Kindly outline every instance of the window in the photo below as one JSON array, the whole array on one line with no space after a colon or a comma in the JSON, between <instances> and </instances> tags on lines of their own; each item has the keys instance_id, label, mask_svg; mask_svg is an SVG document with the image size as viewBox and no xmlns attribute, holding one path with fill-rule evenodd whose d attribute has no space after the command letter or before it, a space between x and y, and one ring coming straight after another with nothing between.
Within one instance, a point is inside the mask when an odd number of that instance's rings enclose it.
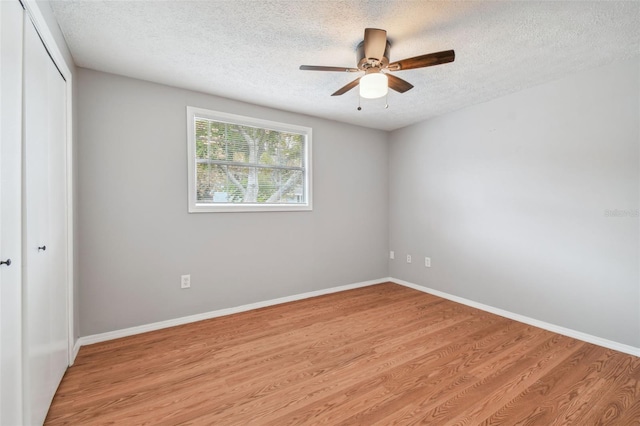
<instances>
[{"instance_id":1,"label":"window","mask_svg":"<svg viewBox=\"0 0 640 426\"><path fill-rule=\"evenodd\" d=\"M187 107L188 131L189 212L285 211L311 210L311 128L304 127L257 119L191 107Z\"/></svg>"}]
</instances>

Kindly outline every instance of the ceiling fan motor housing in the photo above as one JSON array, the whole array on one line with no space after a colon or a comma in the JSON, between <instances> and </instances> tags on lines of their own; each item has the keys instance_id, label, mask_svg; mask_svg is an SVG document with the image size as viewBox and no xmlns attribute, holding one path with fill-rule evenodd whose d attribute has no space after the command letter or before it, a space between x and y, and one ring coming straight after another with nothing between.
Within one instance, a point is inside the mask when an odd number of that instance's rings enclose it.
<instances>
[{"instance_id":1,"label":"ceiling fan motor housing","mask_svg":"<svg viewBox=\"0 0 640 426\"><path fill-rule=\"evenodd\" d=\"M357 55L357 68L361 70L366 71L371 68L382 69L386 68L389 63L390 45L389 41L386 41L386 45L384 53L382 58L366 58L364 50L364 40L358 44L356 49Z\"/></svg>"}]
</instances>

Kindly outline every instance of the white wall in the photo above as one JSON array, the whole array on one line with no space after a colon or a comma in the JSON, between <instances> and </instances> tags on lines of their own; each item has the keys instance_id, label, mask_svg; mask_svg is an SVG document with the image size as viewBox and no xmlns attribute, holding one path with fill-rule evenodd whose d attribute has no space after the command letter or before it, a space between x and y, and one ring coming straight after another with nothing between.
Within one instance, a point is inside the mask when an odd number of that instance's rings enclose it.
<instances>
[{"instance_id":1,"label":"white wall","mask_svg":"<svg viewBox=\"0 0 640 426\"><path fill-rule=\"evenodd\" d=\"M639 60L635 59L585 72L392 132L389 151L389 247L396 252L396 260L389 261L390 276L519 314L628 345L640 347L639 220L639 138L640 119ZM623 210L625 217L606 217L605 210ZM431 256L432 268L424 268L424 256ZM405 263L407 252L416 258L412 264Z\"/></svg>"},{"instance_id":2,"label":"white wall","mask_svg":"<svg viewBox=\"0 0 640 426\"><path fill-rule=\"evenodd\" d=\"M78 201L80 305L81 334L85 336L255 302L379 278L386 276L388 175L387 170L387 133L311 117L256 106L221 98L80 68L78 72ZM234 213L187 213L187 180L186 105L313 127L313 212ZM180 274L191 274L191 289L180 290Z\"/></svg>"}]
</instances>

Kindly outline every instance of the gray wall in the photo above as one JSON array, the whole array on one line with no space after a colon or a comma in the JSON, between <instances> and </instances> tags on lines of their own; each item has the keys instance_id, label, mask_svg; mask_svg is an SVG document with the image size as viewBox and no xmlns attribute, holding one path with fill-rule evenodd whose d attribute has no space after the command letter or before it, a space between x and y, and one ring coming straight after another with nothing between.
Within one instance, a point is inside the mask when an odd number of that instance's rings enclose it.
<instances>
[{"instance_id":1,"label":"gray wall","mask_svg":"<svg viewBox=\"0 0 640 426\"><path fill-rule=\"evenodd\" d=\"M392 132L389 151L389 234L390 248L396 251L396 260L388 261L390 276L565 327L636 347L640 346L639 221L639 87L639 59L635 59L572 76ZM605 210L622 210L626 217L606 217ZM431 256L432 268L424 268L424 256ZM415 257L413 264L406 264L407 252Z\"/></svg>"},{"instance_id":2,"label":"gray wall","mask_svg":"<svg viewBox=\"0 0 640 426\"><path fill-rule=\"evenodd\" d=\"M387 273L386 255L388 247L387 224L388 177L387 168L387 133L276 110L90 70L78 68L78 202L80 305L81 335L89 335L311 291L385 277ZM236 213L187 213L186 105L313 127L313 212ZM180 290L180 274L191 274L191 289Z\"/></svg>"},{"instance_id":3,"label":"gray wall","mask_svg":"<svg viewBox=\"0 0 640 426\"><path fill-rule=\"evenodd\" d=\"M81 336L110 331L319 289L390 276L621 343L640 347L640 229L638 215L640 188L640 100L639 61L635 59L572 76L405 128L391 134L78 68L78 233ZM185 106L190 105L313 127L314 131L314 212L187 214ZM192 289L179 290L179 275L192 274ZM388 249L396 250L396 261L385 261ZM606 217L606 210L616 210L625 217ZM424 268L423 256L432 257L432 268ZM405 262L407 252L415 257L412 265Z\"/></svg>"}]
</instances>

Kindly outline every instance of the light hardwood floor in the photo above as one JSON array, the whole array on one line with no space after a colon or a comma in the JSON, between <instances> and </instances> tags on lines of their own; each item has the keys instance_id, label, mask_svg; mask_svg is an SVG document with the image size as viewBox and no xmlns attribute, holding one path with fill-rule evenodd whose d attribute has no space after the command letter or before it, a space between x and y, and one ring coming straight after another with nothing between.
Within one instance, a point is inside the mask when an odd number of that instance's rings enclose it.
<instances>
[{"instance_id":1,"label":"light hardwood floor","mask_svg":"<svg viewBox=\"0 0 640 426\"><path fill-rule=\"evenodd\" d=\"M394 284L387 283L227 316L83 347L74 366L67 371L49 412L46 424L114 424L271 425L325 424L544 425L640 425L640 358L613 351L487 313Z\"/></svg>"}]
</instances>

